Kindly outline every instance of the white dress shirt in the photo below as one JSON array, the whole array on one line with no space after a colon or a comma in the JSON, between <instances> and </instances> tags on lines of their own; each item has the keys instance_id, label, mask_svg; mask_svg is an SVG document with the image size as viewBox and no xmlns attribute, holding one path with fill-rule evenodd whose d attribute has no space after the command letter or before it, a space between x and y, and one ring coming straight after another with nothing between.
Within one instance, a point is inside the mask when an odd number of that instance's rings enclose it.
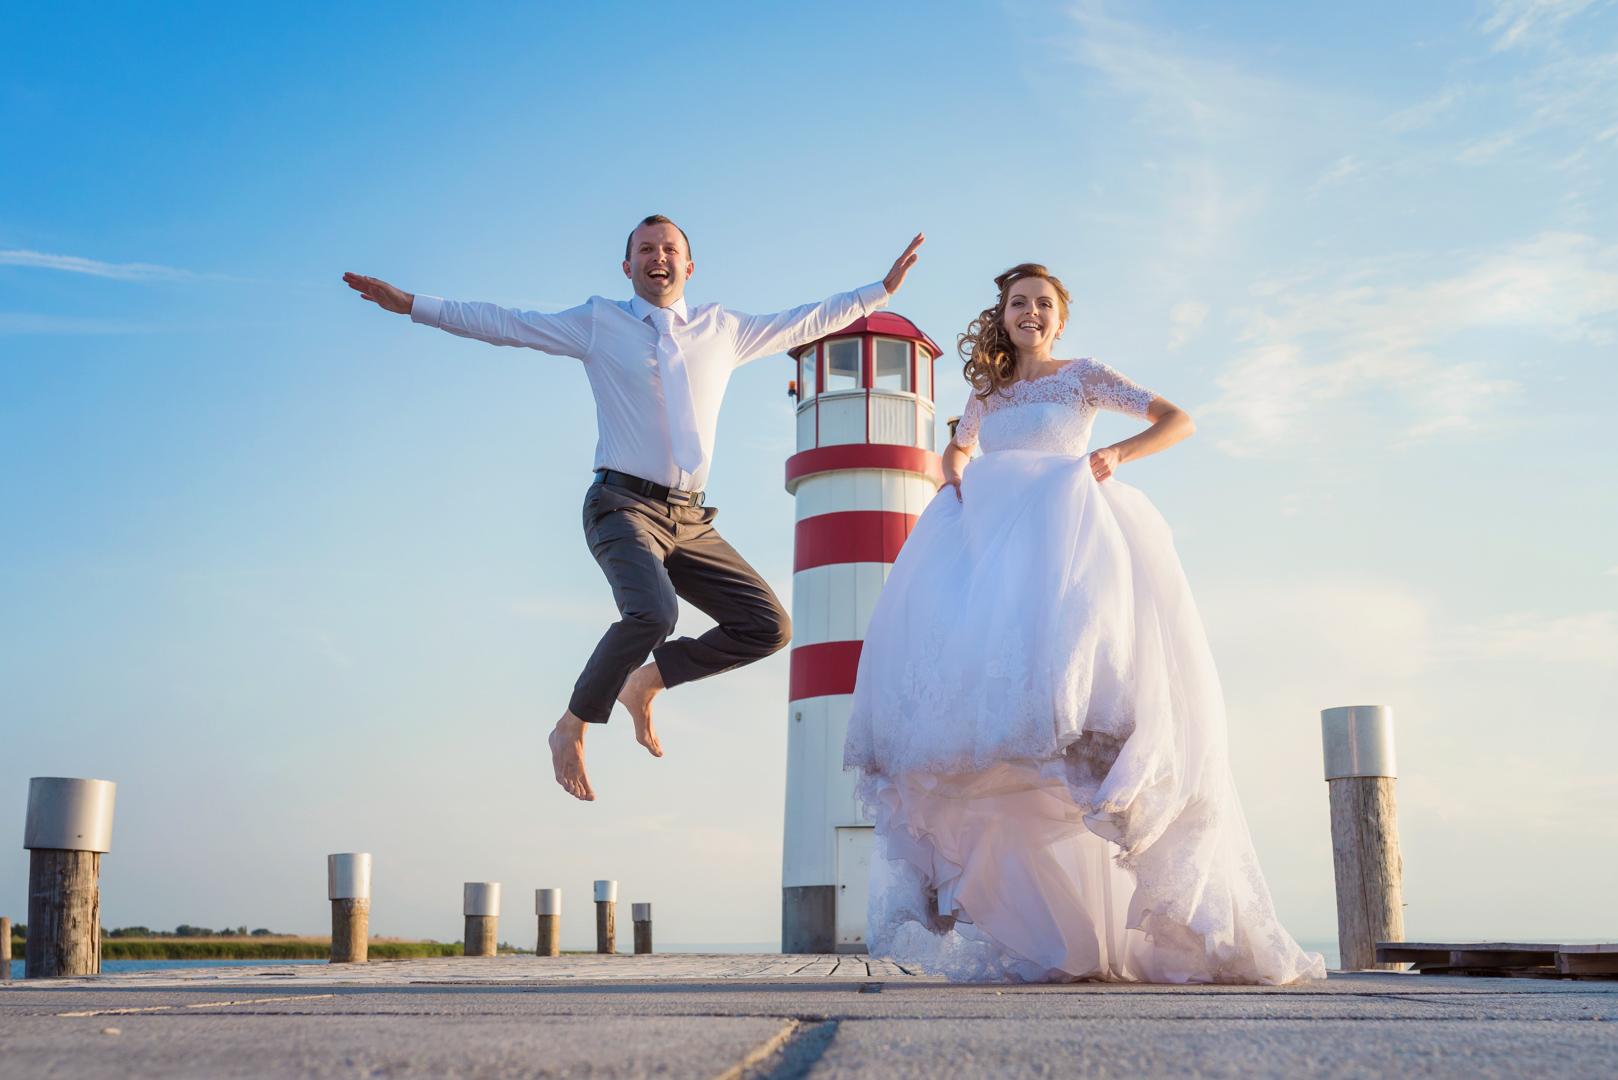
<instances>
[{"instance_id":1,"label":"white dress shirt","mask_svg":"<svg viewBox=\"0 0 1618 1080\"><path fill-rule=\"evenodd\" d=\"M637 295L625 302L594 296L581 305L555 314L507 309L491 303L453 301L417 293L411 309L411 320L496 345L519 346L583 360L596 404L598 436L594 467L614 469L678 489L700 491L706 482L721 403L732 372L742 364L825 336L887 304L888 294L881 282L776 314L750 315L707 304L688 309L683 298L672 305L673 333L685 363L703 456L695 472L683 471L675 461L656 354L658 335L649 318L653 306Z\"/></svg>"}]
</instances>

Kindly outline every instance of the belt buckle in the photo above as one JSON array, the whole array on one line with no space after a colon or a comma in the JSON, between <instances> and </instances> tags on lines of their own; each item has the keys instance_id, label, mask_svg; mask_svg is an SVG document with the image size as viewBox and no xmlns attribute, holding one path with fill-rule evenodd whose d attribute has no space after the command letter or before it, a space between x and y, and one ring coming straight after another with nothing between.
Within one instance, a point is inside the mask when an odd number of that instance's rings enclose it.
<instances>
[{"instance_id":1,"label":"belt buckle","mask_svg":"<svg viewBox=\"0 0 1618 1080\"><path fill-rule=\"evenodd\" d=\"M684 491L670 487L668 501L672 504L690 507L701 507L704 493Z\"/></svg>"}]
</instances>

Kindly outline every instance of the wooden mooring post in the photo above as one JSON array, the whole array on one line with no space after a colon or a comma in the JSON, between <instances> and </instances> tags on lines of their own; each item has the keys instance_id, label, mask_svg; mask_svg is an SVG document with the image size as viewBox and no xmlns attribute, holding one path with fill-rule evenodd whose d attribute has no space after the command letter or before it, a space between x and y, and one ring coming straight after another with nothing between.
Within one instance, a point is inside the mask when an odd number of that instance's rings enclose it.
<instances>
[{"instance_id":1,"label":"wooden mooring post","mask_svg":"<svg viewBox=\"0 0 1618 1080\"><path fill-rule=\"evenodd\" d=\"M1376 943L1403 941L1402 861L1399 848L1395 791L1396 774L1392 709L1385 706L1353 706L1324 709L1321 714L1326 779L1328 783L1339 936L1340 964L1343 970L1402 970L1403 964L1376 962Z\"/></svg>"},{"instance_id":2,"label":"wooden mooring post","mask_svg":"<svg viewBox=\"0 0 1618 1080\"><path fill-rule=\"evenodd\" d=\"M535 911L537 918L537 934L536 955L552 957L560 955L561 890L557 888L541 888L535 890Z\"/></svg>"},{"instance_id":3,"label":"wooden mooring post","mask_svg":"<svg viewBox=\"0 0 1618 1080\"><path fill-rule=\"evenodd\" d=\"M463 887L463 910L465 918L464 947L464 956L489 957L497 955L497 933L501 885L497 882L466 882Z\"/></svg>"},{"instance_id":4,"label":"wooden mooring post","mask_svg":"<svg viewBox=\"0 0 1618 1080\"><path fill-rule=\"evenodd\" d=\"M12 951L13 947L11 921L9 917L0 917L0 948L3 948L3 966L0 966L0 982L11 982Z\"/></svg>"},{"instance_id":5,"label":"wooden mooring post","mask_svg":"<svg viewBox=\"0 0 1618 1080\"><path fill-rule=\"evenodd\" d=\"M101 855L110 850L116 784L103 780L55 777L31 777L23 845L30 851L28 931L25 948L25 978L39 978L100 974L99 870Z\"/></svg>"},{"instance_id":6,"label":"wooden mooring post","mask_svg":"<svg viewBox=\"0 0 1618 1080\"><path fill-rule=\"evenodd\" d=\"M652 954L653 948L651 903L632 903L634 954Z\"/></svg>"},{"instance_id":7,"label":"wooden mooring post","mask_svg":"<svg viewBox=\"0 0 1618 1080\"><path fill-rule=\"evenodd\" d=\"M597 936L597 953L612 954L616 952L616 929L615 912L617 896L617 882L613 880L596 880L594 884Z\"/></svg>"},{"instance_id":8,"label":"wooden mooring post","mask_svg":"<svg viewBox=\"0 0 1618 1080\"><path fill-rule=\"evenodd\" d=\"M370 853L339 853L328 855L328 894L332 908L331 963L362 963L368 960L368 919L370 907L372 859Z\"/></svg>"}]
</instances>

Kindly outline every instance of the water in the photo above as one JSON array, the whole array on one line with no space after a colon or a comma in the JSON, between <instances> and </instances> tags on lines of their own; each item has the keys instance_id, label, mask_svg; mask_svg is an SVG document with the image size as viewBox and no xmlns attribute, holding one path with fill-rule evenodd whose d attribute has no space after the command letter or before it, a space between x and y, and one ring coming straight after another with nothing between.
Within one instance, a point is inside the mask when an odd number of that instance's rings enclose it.
<instances>
[{"instance_id":1,"label":"water","mask_svg":"<svg viewBox=\"0 0 1618 1080\"><path fill-rule=\"evenodd\" d=\"M780 941L770 942L736 943L693 943L657 945L658 952L716 954L775 954L780 952ZM580 947L593 948L593 943Z\"/></svg>"},{"instance_id":2,"label":"water","mask_svg":"<svg viewBox=\"0 0 1618 1080\"><path fill-rule=\"evenodd\" d=\"M1324 957L1325 965L1328 969L1338 969L1340 962L1340 954L1336 937L1329 939L1299 939L1299 944L1305 951L1322 953Z\"/></svg>"}]
</instances>

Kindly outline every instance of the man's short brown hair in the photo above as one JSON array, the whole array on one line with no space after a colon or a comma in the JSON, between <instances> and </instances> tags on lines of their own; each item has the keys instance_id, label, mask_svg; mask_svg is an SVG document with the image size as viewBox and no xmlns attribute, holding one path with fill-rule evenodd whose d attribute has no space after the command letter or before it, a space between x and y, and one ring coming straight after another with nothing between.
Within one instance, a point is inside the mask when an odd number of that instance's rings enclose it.
<instances>
[{"instance_id":1,"label":"man's short brown hair","mask_svg":"<svg viewBox=\"0 0 1618 1080\"><path fill-rule=\"evenodd\" d=\"M641 227L659 224L669 224L674 226L680 233L687 247L687 259L691 259L691 246L688 237L683 229L669 217L659 214L654 214L645 218L637 224L626 239L625 253L624 258L626 262L629 260L634 231Z\"/></svg>"}]
</instances>

